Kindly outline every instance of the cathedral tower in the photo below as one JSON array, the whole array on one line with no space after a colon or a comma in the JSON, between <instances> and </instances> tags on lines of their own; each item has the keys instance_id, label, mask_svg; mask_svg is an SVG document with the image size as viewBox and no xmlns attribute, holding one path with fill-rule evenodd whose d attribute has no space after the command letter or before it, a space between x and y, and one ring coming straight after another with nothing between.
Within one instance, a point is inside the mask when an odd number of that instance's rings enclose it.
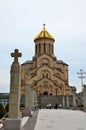
<instances>
[{"instance_id":1,"label":"cathedral tower","mask_svg":"<svg viewBox=\"0 0 86 130\"><path fill-rule=\"evenodd\" d=\"M50 56L54 56L54 43L55 39L54 38L45 28L45 25L44 27L40 33L36 36L34 40L35 44L35 56L38 57L43 54L46 54Z\"/></svg>"}]
</instances>

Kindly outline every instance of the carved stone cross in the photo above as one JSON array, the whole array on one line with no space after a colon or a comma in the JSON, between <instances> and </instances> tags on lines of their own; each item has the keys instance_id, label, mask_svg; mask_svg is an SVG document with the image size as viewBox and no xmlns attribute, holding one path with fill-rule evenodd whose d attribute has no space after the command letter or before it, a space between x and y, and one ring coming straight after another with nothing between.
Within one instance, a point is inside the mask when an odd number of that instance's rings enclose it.
<instances>
[{"instance_id":1,"label":"carved stone cross","mask_svg":"<svg viewBox=\"0 0 86 130\"><path fill-rule=\"evenodd\" d=\"M18 49L15 49L14 53L11 53L11 56L14 57L14 62L18 62L18 58L22 56L22 53L19 53Z\"/></svg>"}]
</instances>

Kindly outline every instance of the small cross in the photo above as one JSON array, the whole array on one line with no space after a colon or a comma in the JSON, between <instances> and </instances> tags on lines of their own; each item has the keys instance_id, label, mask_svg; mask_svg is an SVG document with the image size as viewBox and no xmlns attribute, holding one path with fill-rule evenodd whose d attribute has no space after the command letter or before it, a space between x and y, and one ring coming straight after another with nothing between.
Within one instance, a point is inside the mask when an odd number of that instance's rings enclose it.
<instances>
[{"instance_id":1,"label":"small cross","mask_svg":"<svg viewBox=\"0 0 86 130\"><path fill-rule=\"evenodd\" d=\"M44 22L43 26L45 30L45 28L46 24Z\"/></svg>"},{"instance_id":2,"label":"small cross","mask_svg":"<svg viewBox=\"0 0 86 130\"><path fill-rule=\"evenodd\" d=\"M21 57L22 55L22 53L19 53L18 49L15 49L14 53L11 53L11 56L14 57L14 62L18 62L18 57Z\"/></svg>"}]
</instances>

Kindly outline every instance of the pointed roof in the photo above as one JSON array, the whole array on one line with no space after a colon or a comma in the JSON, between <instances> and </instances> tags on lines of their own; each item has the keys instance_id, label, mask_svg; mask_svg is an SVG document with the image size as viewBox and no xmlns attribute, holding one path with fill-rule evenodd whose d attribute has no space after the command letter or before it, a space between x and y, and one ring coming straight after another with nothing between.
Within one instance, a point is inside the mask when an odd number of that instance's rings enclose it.
<instances>
[{"instance_id":1,"label":"pointed roof","mask_svg":"<svg viewBox=\"0 0 86 130\"><path fill-rule=\"evenodd\" d=\"M44 26L42 30L34 39L34 41L38 40L39 39L44 39L44 38L53 40L54 41L55 41L54 37L45 29L45 24L42 25Z\"/></svg>"}]
</instances>

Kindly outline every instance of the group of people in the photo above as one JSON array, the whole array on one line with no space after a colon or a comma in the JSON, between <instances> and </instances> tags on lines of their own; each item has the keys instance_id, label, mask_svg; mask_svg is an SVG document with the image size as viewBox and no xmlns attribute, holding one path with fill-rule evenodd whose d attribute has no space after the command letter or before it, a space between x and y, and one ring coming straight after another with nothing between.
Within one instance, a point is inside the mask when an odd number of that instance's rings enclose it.
<instances>
[{"instance_id":1,"label":"group of people","mask_svg":"<svg viewBox=\"0 0 86 130\"><path fill-rule=\"evenodd\" d=\"M47 104L47 109L51 109L52 107L51 103L49 104Z\"/></svg>"},{"instance_id":2,"label":"group of people","mask_svg":"<svg viewBox=\"0 0 86 130\"><path fill-rule=\"evenodd\" d=\"M54 106L55 109L60 108L62 108L62 104L59 104L58 106L57 102ZM52 107L51 103L47 104L47 109L51 109Z\"/></svg>"}]
</instances>

